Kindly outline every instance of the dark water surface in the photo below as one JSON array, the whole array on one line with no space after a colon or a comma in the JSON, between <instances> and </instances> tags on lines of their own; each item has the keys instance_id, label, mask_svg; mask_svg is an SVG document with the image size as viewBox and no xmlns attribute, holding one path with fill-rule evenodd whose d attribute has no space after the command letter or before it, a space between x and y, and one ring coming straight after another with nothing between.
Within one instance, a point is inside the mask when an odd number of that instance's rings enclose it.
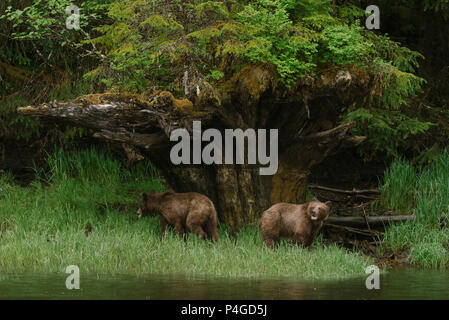
<instances>
[{"instance_id":1,"label":"dark water surface","mask_svg":"<svg viewBox=\"0 0 449 320\"><path fill-rule=\"evenodd\" d=\"M283 279L261 280L237 280L210 278L197 278L191 279L180 276L159 276L151 275L139 277L125 276L80 276L80 290L68 290L65 286L67 274L33 275L0 275L0 299L449 299L449 271L400 269L390 271L380 276L380 290L368 290L365 286L365 278L361 278L341 281L308 281Z\"/></svg>"}]
</instances>

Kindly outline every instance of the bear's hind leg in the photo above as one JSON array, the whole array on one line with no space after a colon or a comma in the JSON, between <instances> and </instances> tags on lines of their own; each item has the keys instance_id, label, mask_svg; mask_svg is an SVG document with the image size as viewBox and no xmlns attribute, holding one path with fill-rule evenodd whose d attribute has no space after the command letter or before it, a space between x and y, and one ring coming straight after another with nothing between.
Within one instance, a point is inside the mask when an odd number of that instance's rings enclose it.
<instances>
[{"instance_id":1,"label":"bear's hind leg","mask_svg":"<svg viewBox=\"0 0 449 320\"><path fill-rule=\"evenodd\" d=\"M183 239L186 240L184 236L184 228L181 222L176 222L174 226L176 231L177 231L181 240Z\"/></svg>"},{"instance_id":2,"label":"bear's hind leg","mask_svg":"<svg viewBox=\"0 0 449 320\"><path fill-rule=\"evenodd\" d=\"M205 226L205 229L208 239L213 240L217 242L218 240L218 232L217 228L216 223L215 223L209 219Z\"/></svg>"},{"instance_id":3,"label":"bear's hind leg","mask_svg":"<svg viewBox=\"0 0 449 320\"><path fill-rule=\"evenodd\" d=\"M273 248L279 245L280 239L280 217L279 213L275 211L270 211L268 210L263 213L259 223L260 229L264 243L270 248Z\"/></svg>"},{"instance_id":4,"label":"bear's hind leg","mask_svg":"<svg viewBox=\"0 0 449 320\"><path fill-rule=\"evenodd\" d=\"M188 216L186 220L186 225L188 229L192 232L196 234L202 239L206 239L207 235L202 226L204 221L203 221L201 213L191 212Z\"/></svg>"},{"instance_id":5,"label":"bear's hind leg","mask_svg":"<svg viewBox=\"0 0 449 320\"><path fill-rule=\"evenodd\" d=\"M167 227L167 222L163 215L161 215L160 218L160 222L161 230L160 239L161 241L164 235Z\"/></svg>"},{"instance_id":6,"label":"bear's hind leg","mask_svg":"<svg viewBox=\"0 0 449 320\"><path fill-rule=\"evenodd\" d=\"M279 238L265 237L264 238L264 242L266 246L272 249L277 248L275 247L279 246L280 240Z\"/></svg>"}]
</instances>

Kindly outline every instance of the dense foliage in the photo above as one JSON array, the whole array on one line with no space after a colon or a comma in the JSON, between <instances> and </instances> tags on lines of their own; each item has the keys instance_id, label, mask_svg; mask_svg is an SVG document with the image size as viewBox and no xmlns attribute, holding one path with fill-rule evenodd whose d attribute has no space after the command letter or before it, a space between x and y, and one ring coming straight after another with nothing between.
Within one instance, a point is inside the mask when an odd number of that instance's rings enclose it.
<instances>
[{"instance_id":1,"label":"dense foliage","mask_svg":"<svg viewBox=\"0 0 449 320\"><path fill-rule=\"evenodd\" d=\"M23 0L19 1L7 0L0 3L0 40L2 44L0 52L0 136L6 137L29 138L40 134L40 126L33 120L16 114L14 109L18 106L48 101L69 99L92 90L92 86L85 81L80 81L83 74L95 66L98 62L97 51L90 43L86 43L90 38L94 27L104 22L106 6L111 0L80 1L80 29L67 29L66 20L69 16L66 12L66 6L77 3L69 0ZM65 137L73 135L76 131L68 130ZM50 135L59 135L56 131L52 131Z\"/></svg>"},{"instance_id":2,"label":"dense foliage","mask_svg":"<svg viewBox=\"0 0 449 320\"><path fill-rule=\"evenodd\" d=\"M349 65L366 70L376 79L371 96L346 108L345 120L357 120L358 125L354 130L354 134L368 135L368 143L359 149L365 158L382 155L411 154L415 156L433 146L428 137L443 129L436 111L430 115L422 110L423 103L409 99L428 86L423 78L429 79L419 66L425 60L418 43L411 41L413 50L402 45L384 31L367 30L364 25L366 17L364 1L298 0L229 0L225 1L181 0L98 0L80 1L58 0L8 0L0 3L0 38L4 44L0 53L0 119L2 134L30 137L32 133L37 133L38 127L33 121L16 115L13 110L17 105L70 98L85 93L112 90L135 92L146 92L156 89L167 89L180 96L194 92L198 86L216 85L230 77L247 65L261 63L275 66L281 83L288 87L307 74L314 76L321 65L329 65L338 69ZM410 22L397 27L392 21L415 15L439 15L445 20L449 11L447 0L434 1L398 1L394 6L381 1L379 5L387 28L408 35L417 30L425 35L426 23L416 24ZM66 7L71 4L80 6L80 29L66 29ZM441 107L442 100L431 106L431 111ZM431 83L441 88L441 83ZM400 29L405 26L413 31ZM416 143L419 138L424 146Z\"/></svg>"}]
</instances>

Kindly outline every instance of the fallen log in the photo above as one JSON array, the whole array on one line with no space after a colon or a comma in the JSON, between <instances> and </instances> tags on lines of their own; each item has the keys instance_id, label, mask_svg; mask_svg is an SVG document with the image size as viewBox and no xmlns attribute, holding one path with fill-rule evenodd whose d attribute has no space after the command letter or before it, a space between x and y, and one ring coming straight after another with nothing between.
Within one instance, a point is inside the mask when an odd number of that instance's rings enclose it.
<instances>
[{"instance_id":1,"label":"fallen log","mask_svg":"<svg viewBox=\"0 0 449 320\"><path fill-rule=\"evenodd\" d=\"M339 225L346 226L362 226L366 227L368 221L369 226L373 227L376 226L381 226L392 223L397 222L402 222L416 219L415 218L415 215L396 215L392 216L378 216L356 217L329 217L325 224Z\"/></svg>"},{"instance_id":2,"label":"fallen log","mask_svg":"<svg viewBox=\"0 0 449 320\"><path fill-rule=\"evenodd\" d=\"M377 230L365 229L360 229L352 227L340 225L333 224L327 223L326 222L326 226L344 230L350 232L373 237L383 235L383 232ZM374 242L377 246L377 242L375 241Z\"/></svg>"},{"instance_id":3,"label":"fallen log","mask_svg":"<svg viewBox=\"0 0 449 320\"><path fill-rule=\"evenodd\" d=\"M314 189L318 189L320 190L333 192L337 193L341 193L353 195L372 194L380 194L380 190L378 189L373 189L359 190L355 189L351 190L347 190L332 188L323 186L315 185L311 185L310 188Z\"/></svg>"}]
</instances>

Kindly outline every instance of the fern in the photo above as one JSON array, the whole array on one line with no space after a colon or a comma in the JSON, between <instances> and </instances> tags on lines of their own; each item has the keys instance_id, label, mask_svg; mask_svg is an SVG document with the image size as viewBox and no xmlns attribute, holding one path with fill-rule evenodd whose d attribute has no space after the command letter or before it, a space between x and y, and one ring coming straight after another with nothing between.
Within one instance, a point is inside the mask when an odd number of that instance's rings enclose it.
<instances>
[{"instance_id":1,"label":"fern","mask_svg":"<svg viewBox=\"0 0 449 320\"><path fill-rule=\"evenodd\" d=\"M415 117L411 117L397 110L374 109L360 108L346 114L344 120L346 122L353 120L357 122L356 128L352 130L352 134L366 136L367 140L364 147L358 150L365 160L369 160L382 155L390 157L399 156L401 152L410 148L418 150L415 141L410 139L425 133L434 124L430 122L424 122Z\"/></svg>"}]
</instances>

